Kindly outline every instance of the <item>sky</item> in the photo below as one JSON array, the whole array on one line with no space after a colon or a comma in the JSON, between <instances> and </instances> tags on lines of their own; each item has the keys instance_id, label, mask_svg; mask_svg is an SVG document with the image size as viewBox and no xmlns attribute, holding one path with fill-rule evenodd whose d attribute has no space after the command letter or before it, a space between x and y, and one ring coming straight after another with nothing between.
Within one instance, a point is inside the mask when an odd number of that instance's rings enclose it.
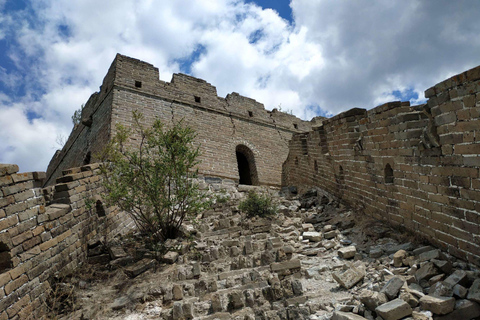
<instances>
[{"instance_id":1,"label":"sky","mask_svg":"<svg viewBox=\"0 0 480 320\"><path fill-rule=\"evenodd\" d=\"M332 116L352 108L370 109L388 101L402 100L417 104L424 103L424 90L443 80L480 64L480 1L470 0L226 0L0 0L0 163L18 163L21 172L45 171L51 158L67 139L73 126L71 116L99 87L115 55L119 53L149 62L159 68L161 81L170 81L173 73L181 72L204 79L216 87L219 96L224 97L232 91L264 103L267 110L275 108L290 112L307 121L317 115Z\"/></svg>"}]
</instances>

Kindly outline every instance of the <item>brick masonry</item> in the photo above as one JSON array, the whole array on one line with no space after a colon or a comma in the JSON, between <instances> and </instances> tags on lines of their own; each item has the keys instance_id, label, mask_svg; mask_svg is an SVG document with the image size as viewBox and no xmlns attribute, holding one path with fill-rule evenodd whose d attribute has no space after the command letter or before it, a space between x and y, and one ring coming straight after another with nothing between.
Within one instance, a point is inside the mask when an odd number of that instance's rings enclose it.
<instances>
[{"instance_id":1,"label":"brick masonry","mask_svg":"<svg viewBox=\"0 0 480 320\"><path fill-rule=\"evenodd\" d=\"M311 129L311 122L302 121L294 116L277 110L267 111L261 103L235 93L228 94L225 98L218 97L215 87L203 80L182 74L174 74L170 83L159 80L159 71L153 65L121 55L117 55L104 79L100 92L93 94L85 105L82 114L82 122L74 128L64 148L56 153L48 166L46 184L51 185L63 170L96 161L96 156L104 147L114 133L116 124L120 124L130 127L132 123L132 110L139 110L145 117L145 125L151 124L155 118L162 120L167 126L173 122L181 121L196 131L198 144L201 152L199 170L202 175L220 177L238 181L239 179L236 151L243 150L249 161L249 165L256 168L256 173L252 180L256 184L280 186L281 182L281 167L288 154L288 142L295 132L307 131Z\"/></svg>"},{"instance_id":2,"label":"brick masonry","mask_svg":"<svg viewBox=\"0 0 480 320\"><path fill-rule=\"evenodd\" d=\"M45 172L17 173L19 166L0 164L0 319L37 319L44 313L44 303L50 287L48 280L56 274L66 274L76 268L86 257L88 243L101 239L108 240L118 234L122 234L134 228L134 223L125 212L120 212L115 208L105 208L105 216L101 217L96 213L95 204L91 205L91 199L96 198L102 193L101 179L98 173L98 164L74 168L64 172L55 185L42 189L45 176Z\"/></svg>"},{"instance_id":3,"label":"brick masonry","mask_svg":"<svg viewBox=\"0 0 480 320\"><path fill-rule=\"evenodd\" d=\"M402 226L422 236L456 256L480 265L480 181L479 177L480 155L480 66L450 78L425 91L427 105L412 106L403 102L391 102L368 111L361 109L353 109L326 120L308 132L295 134L290 142L290 150L287 161L283 164L283 185L295 185L304 190L311 186L318 186L341 198L348 204L370 216Z\"/></svg>"}]
</instances>

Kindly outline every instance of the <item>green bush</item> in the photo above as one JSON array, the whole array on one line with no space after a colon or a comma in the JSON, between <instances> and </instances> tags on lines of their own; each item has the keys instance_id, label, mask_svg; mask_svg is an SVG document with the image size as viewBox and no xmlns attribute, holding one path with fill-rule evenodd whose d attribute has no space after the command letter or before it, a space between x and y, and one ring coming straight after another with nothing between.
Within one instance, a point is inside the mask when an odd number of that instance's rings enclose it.
<instances>
[{"instance_id":1,"label":"green bush","mask_svg":"<svg viewBox=\"0 0 480 320\"><path fill-rule=\"evenodd\" d=\"M109 204L116 205L131 215L140 230L153 245L166 240L175 238L180 235L180 228L184 220L188 217L193 217L207 207L204 194L193 181L198 171L194 169L198 163L199 150L193 143L195 134L193 130L178 123L169 128L165 128L159 120L155 120L152 127L143 127L145 121L141 113L133 112L133 124L131 129L120 125L116 126L116 134L104 151L104 159L107 164L101 167L104 178L104 185L107 192L106 200ZM132 144L132 139L137 139L137 144Z\"/></svg>"},{"instance_id":2,"label":"green bush","mask_svg":"<svg viewBox=\"0 0 480 320\"><path fill-rule=\"evenodd\" d=\"M277 209L275 204L273 202L271 197L267 195L259 195L254 191L250 191L246 199L240 203L239 208L241 211L246 213L250 217L257 216L264 217L269 216L275 214Z\"/></svg>"}]
</instances>

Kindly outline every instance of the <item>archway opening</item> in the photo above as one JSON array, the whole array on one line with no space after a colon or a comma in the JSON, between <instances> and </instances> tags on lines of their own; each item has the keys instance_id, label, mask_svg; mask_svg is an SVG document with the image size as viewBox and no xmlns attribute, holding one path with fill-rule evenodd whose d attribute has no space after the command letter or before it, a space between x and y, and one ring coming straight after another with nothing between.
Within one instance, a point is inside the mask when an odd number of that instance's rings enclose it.
<instances>
[{"instance_id":1,"label":"archway opening","mask_svg":"<svg viewBox=\"0 0 480 320\"><path fill-rule=\"evenodd\" d=\"M0 241L0 274L12 268L13 266L8 246L4 243Z\"/></svg>"},{"instance_id":2,"label":"archway opening","mask_svg":"<svg viewBox=\"0 0 480 320\"><path fill-rule=\"evenodd\" d=\"M239 178L239 184L252 185L258 185L258 177L255 162L254 155L252 151L247 147L243 145L238 145L236 148L236 156L238 168Z\"/></svg>"}]
</instances>

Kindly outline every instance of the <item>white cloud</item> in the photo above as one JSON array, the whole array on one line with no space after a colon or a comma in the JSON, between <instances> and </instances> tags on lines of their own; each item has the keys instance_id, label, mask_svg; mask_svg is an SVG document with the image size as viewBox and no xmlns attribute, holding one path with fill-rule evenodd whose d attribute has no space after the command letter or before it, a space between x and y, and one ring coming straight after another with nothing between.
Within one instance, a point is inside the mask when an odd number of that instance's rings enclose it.
<instances>
[{"instance_id":1,"label":"white cloud","mask_svg":"<svg viewBox=\"0 0 480 320\"><path fill-rule=\"evenodd\" d=\"M419 95L411 103L421 103L424 90L447 77L479 64L480 41L479 2L441 0L435 1L406 0L402 1L365 0L328 1L324 0L291 0L294 24L281 18L275 11L237 0L162 1L146 0L69 1L53 0L31 0L34 16L28 11L8 13L0 17L0 41L9 37L8 55L18 68L13 71L0 67L3 83L12 86L16 83L25 87L25 97L14 97L0 91L0 162L19 163L22 170L45 170L58 136L67 136L72 126L70 116L99 86L117 52L149 62L159 68L162 80L169 81L173 72L179 72L179 60L189 59L199 45L204 49L191 67L193 75L203 78L217 87L219 95L224 96L233 91L256 99L270 109L280 106L306 119L315 116L320 107L325 114L333 114L355 107L370 108L396 98L393 91L403 94L415 92ZM27 120L27 112L33 112L42 117L31 121ZM6 0L0 0L1 9Z\"/></svg>"}]
</instances>

